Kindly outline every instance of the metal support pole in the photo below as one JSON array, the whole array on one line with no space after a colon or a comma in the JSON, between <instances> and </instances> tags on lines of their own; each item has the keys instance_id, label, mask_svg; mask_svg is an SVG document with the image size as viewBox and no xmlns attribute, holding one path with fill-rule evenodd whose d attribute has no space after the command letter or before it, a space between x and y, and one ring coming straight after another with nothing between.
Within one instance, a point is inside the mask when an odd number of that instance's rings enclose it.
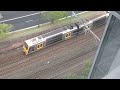
<instances>
[{"instance_id":1,"label":"metal support pole","mask_svg":"<svg viewBox=\"0 0 120 90\"><path fill-rule=\"evenodd\" d=\"M75 16L78 20L79 22L80 20L81 24L82 22L85 27L85 36L88 30L99 42L100 40L90 29L83 21L79 19L73 11L72 12L73 16Z\"/></svg>"}]
</instances>

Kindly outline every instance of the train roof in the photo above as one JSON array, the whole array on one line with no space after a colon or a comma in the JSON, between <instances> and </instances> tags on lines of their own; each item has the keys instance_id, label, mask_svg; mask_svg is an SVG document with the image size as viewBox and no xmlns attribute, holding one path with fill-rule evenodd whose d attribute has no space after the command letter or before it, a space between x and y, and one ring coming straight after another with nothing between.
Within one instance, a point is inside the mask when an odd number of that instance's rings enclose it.
<instances>
[{"instance_id":1,"label":"train roof","mask_svg":"<svg viewBox=\"0 0 120 90\"><path fill-rule=\"evenodd\" d=\"M64 26L64 27L56 29L52 31L38 36L27 40L25 42L29 45L27 46L32 46L42 42L44 41L51 36L53 36L57 34L59 34L65 31L69 30L67 26ZM74 27L76 25L71 25Z\"/></svg>"},{"instance_id":2,"label":"train roof","mask_svg":"<svg viewBox=\"0 0 120 90\"><path fill-rule=\"evenodd\" d=\"M59 28L47 33L41 35L27 40L25 41L26 43L29 47L32 46L33 46L44 41L47 41L45 40L51 37L59 34L63 34L70 31L78 29L77 28L75 24L71 24L73 27L73 29L69 29L69 26L71 25L67 25L63 27ZM84 25L79 25L79 27L82 27Z\"/></svg>"},{"instance_id":3,"label":"train roof","mask_svg":"<svg viewBox=\"0 0 120 90\"><path fill-rule=\"evenodd\" d=\"M36 37L35 37L25 41L26 43L29 47L37 44L38 43L40 43L44 41L44 39L40 36Z\"/></svg>"},{"instance_id":4,"label":"train roof","mask_svg":"<svg viewBox=\"0 0 120 90\"><path fill-rule=\"evenodd\" d=\"M43 38L56 34L60 32L62 32L68 29L66 28L68 27L63 27L58 29L57 29L50 32L46 33L40 36L44 37Z\"/></svg>"}]
</instances>

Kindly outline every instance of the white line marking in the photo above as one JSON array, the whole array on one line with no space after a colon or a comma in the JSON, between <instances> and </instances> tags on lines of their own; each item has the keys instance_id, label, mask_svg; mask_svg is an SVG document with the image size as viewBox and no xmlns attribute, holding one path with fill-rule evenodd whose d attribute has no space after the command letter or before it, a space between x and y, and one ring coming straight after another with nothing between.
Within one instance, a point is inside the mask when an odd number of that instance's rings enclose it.
<instances>
[{"instance_id":1,"label":"white line marking","mask_svg":"<svg viewBox=\"0 0 120 90\"><path fill-rule=\"evenodd\" d=\"M47 11L45 11L40 12L43 13Z\"/></svg>"},{"instance_id":2,"label":"white line marking","mask_svg":"<svg viewBox=\"0 0 120 90\"><path fill-rule=\"evenodd\" d=\"M26 22L30 22L34 20L27 20L29 21L24 21Z\"/></svg>"},{"instance_id":3,"label":"white line marking","mask_svg":"<svg viewBox=\"0 0 120 90\"><path fill-rule=\"evenodd\" d=\"M26 30L26 29L30 29L33 28L38 27L38 25L34 25L36 26L32 26L27 28L16 30L8 33L13 33ZM41 26L49 23L51 22L47 22L47 23L40 24L39 26Z\"/></svg>"},{"instance_id":4,"label":"white line marking","mask_svg":"<svg viewBox=\"0 0 120 90\"><path fill-rule=\"evenodd\" d=\"M36 13L23 16L19 17L6 20L0 21L0 23L1 23L12 20L18 19L30 16L42 13L43 13L47 11L44 11Z\"/></svg>"}]
</instances>

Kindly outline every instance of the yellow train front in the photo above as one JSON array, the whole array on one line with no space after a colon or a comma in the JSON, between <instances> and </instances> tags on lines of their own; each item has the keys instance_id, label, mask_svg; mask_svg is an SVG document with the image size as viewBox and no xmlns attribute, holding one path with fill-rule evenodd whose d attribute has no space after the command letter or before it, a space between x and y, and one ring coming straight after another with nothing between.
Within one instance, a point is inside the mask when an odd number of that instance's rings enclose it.
<instances>
[{"instance_id":1,"label":"yellow train front","mask_svg":"<svg viewBox=\"0 0 120 90\"><path fill-rule=\"evenodd\" d=\"M37 39L36 37L25 41L24 45L23 46L23 50L26 55L27 55L36 51L38 51L42 49L43 47L43 41L40 40L42 39L38 40Z\"/></svg>"}]
</instances>

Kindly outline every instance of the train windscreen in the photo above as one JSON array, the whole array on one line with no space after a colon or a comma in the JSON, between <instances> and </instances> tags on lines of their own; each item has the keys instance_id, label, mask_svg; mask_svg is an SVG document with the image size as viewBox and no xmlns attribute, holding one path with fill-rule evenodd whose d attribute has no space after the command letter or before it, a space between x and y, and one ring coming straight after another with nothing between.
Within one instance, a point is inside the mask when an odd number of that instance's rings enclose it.
<instances>
[{"instance_id":1,"label":"train windscreen","mask_svg":"<svg viewBox=\"0 0 120 90\"><path fill-rule=\"evenodd\" d=\"M24 45L24 46L28 51L28 46L26 42Z\"/></svg>"}]
</instances>

